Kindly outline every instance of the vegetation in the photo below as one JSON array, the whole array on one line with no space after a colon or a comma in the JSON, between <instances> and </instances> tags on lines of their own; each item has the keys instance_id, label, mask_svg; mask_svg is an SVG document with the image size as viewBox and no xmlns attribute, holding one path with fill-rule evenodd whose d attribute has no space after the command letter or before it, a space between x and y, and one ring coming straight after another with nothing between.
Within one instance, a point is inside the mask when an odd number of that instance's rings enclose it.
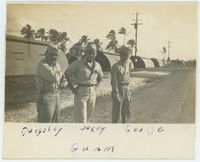
<instances>
[{"instance_id":1,"label":"vegetation","mask_svg":"<svg viewBox=\"0 0 200 162\"><path fill-rule=\"evenodd\" d=\"M110 41L106 47L106 50L111 51L115 51L117 47L118 43L118 42L116 38L116 32L113 30L112 30L107 34L106 38L110 40Z\"/></svg>"},{"instance_id":2,"label":"vegetation","mask_svg":"<svg viewBox=\"0 0 200 162\"><path fill-rule=\"evenodd\" d=\"M62 51L66 54L67 49L66 45L69 40L70 42L70 38L68 36L67 32L60 32L55 29L51 29L48 31L45 30L45 28L39 28L38 30L34 30L30 24L27 24L20 30L21 36L22 34L24 38L28 40L40 40L44 42L50 43L55 45ZM118 52L121 46L127 45L126 46L131 50L132 54L135 46L135 40L131 39L126 42L127 31L125 27L121 27L118 32L118 34L123 35L123 41L122 45L119 44L117 38L117 33L112 28L106 36L107 39L110 40L106 47L106 50L113 52ZM91 41L89 37L86 35L82 35L82 37L74 44L72 46L69 50L70 55L72 55L76 57L80 57L82 56L84 47L89 43L94 43L94 44L99 51L103 51L102 46L101 48L102 42L97 38L93 41ZM185 61L185 62L181 60L170 60L169 58L166 60L168 64L179 65L184 65L195 66L197 61L193 60ZM162 48L163 61L165 61L167 51L166 46Z\"/></svg>"},{"instance_id":3,"label":"vegetation","mask_svg":"<svg viewBox=\"0 0 200 162\"><path fill-rule=\"evenodd\" d=\"M27 24L21 29L21 33L26 39L31 40L40 39L41 41L50 43L56 45L59 49L65 53L66 53L67 48L66 47L66 43L70 40L66 32L60 32L55 29L50 29L48 32L43 28L38 29L36 33L35 30L32 29L31 25Z\"/></svg>"},{"instance_id":4,"label":"vegetation","mask_svg":"<svg viewBox=\"0 0 200 162\"><path fill-rule=\"evenodd\" d=\"M121 27L118 33L123 35L123 45L125 45L126 37L126 33L127 35L126 30L124 27Z\"/></svg>"},{"instance_id":5,"label":"vegetation","mask_svg":"<svg viewBox=\"0 0 200 162\"><path fill-rule=\"evenodd\" d=\"M31 25L27 24L26 26L22 28L20 32L22 32L20 33L25 36L23 37L29 40L34 40L35 39L34 34L35 36L35 30L32 29Z\"/></svg>"},{"instance_id":6,"label":"vegetation","mask_svg":"<svg viewBox=\"0 0 200 162\"><path fill-rule=\"evenodd\" d=\"M127 31L126 28L122 27L119 30L118 34L124 35L123 36L123 41L122 45L119 44L117 39L116 36L116 32L114 30L110 30L110 31L106 36L106 38L110 40L110 41L106 47L106 50L116 52L118 51L119 47L123 46L121 45L125 46L125 43L130 49L132 53L133 51L134 46L135 48L135 40L133 39L131 39L126 42Z\"/></svg>"}]
</instances>

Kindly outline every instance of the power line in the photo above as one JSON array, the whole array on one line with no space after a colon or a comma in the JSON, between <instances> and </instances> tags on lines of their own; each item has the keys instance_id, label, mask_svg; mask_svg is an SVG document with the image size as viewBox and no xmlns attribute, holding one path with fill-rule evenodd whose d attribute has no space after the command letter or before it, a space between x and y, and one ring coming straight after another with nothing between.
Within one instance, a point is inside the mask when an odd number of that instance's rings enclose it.
<instances>
[{"instance_id":1,"label":"power line","mask_svg":"<svg viewBox=\"0 0 200 162\"><path fill-rule=\"evenodd\" d=\"M138 18L138 12L136 12L136 16L135 23L134 23L130 25L134 25L135 33L135 57L137 54L137 49L138 51L137 46L138 32L138 25L142 25L142 23L137 22L141 20L139 19Z\"/></svg>"}]
</instances>

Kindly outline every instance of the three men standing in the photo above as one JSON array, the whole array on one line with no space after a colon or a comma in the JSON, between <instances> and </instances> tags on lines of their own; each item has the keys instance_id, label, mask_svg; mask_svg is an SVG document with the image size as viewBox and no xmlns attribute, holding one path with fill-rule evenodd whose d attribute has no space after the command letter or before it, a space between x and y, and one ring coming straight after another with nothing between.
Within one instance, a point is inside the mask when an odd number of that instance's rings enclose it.
<instances>
[{"instance_id":1,"label":"three men standing","mask_svg":"<svg viewBox=\"0 0 200 162\"><path fill-rule=\"evenodd\" d=\"M74 62L70 64L69 68L66 70L65 74L68 81L68 86L72 91L75 95L74 99L73 118L75 123L87 123L89 120L93 111L94 111L96 99L96 89L99 85L102 80L103 74L100 64L95 61L96 53L97 52L95 46L92 44L88 43L84 49L84 55L81 59Z\"/></svg>"},{"instance_id":2,"label":"three men standing","mask_svg":"<svg viewBox=\"0 0 200 162\"><path fill-rule=\"evenodd\" d=\"M126 123L129 118L130 118L131 98L131 93L129 85L130 83L130 64L129 60L130 54L130 49L127 47L123 46L119 49L120 59L120 60L112 66L111 73L111 77L112 95L112 100L113 104L112 109L112 123L116 123L119 121L120 115L121 114L122 119L122 123Z\"/></svg>"},{"instance_id":3,"label":"three men standing","mask_svg":"<svg viewBox=\"0 0 200 162\"><path fill-rule=\"evenodd\" d=\"M48 123L53 122L57 122L60 108L60 97L59 90L60 84L66 77L68 82L68 88L71 89L74 94L73 122L78 123L85 123L89 122L91 115L95 108L96 96L96 89L101 82L103 77L103 73L100 64L95 61L96 53L97 52L95 46L92 44L88 43L85 48L83 57L79 60L77 60L70 64L69 68L65 72L65 76L60 70L60 66L57 62L58 51L56 47L48 46L47 48L44 59L40 61L37 67L37 76L36 74L37 87L39 90L39 95L37 103L38 118L38 122ZM122 46L119 50L120 60L112 66L111 73L112 97L113 106L112 107L112 123L118 123L120 116L120 112L122 119L122 123L126 123L130 116L131 98L131 94L129 86L130 82L130 65L129 61L130 52L128 47Z\"/></svg>"}]
</instances>

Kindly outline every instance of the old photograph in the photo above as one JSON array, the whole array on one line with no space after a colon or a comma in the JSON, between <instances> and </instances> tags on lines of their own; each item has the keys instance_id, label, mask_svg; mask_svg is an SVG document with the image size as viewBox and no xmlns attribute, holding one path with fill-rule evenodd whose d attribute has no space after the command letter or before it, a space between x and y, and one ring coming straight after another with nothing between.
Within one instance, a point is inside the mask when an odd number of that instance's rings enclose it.
<instances>
[{"instance_id":1,"label":"old photograph","mask_svg":"<svg viewBox=\"0 0 200 162\"><path fill-rule=\"evenodd\" d=\"M196 74L198 47L198 2L145 2L141 3L131 2L75 2L7 2L6 7L5 58L5 89L3 136L3 158L8 159L122 159L195 159L196 128Z\"/></svg>"},{"instance_id":2,"label":"old photograph","mask_svg":"<svg viewBox=\"0 0 200 162\"><path fill-rule=\"evenodd\" d=\"M197 5L193 3L172 3L120 4L70 3L61 4L49 3L18 4L8 3L7 8L6 41L5 103L5 122L58 123L195 123L195 92L197 41Z\"/></svg>"}]
</instances>

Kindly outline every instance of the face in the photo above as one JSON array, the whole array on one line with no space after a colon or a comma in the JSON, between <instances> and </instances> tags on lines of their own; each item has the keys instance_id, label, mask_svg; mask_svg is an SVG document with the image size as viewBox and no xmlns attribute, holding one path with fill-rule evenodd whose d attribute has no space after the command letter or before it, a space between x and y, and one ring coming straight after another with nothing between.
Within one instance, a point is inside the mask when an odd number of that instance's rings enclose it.
<instances>
[{"instance_id":1,"label":"face","mask_svg":"<svg viewBox=\"0 0 200 162\"><path fill-rule=\"evenodd\" d=\"M90 62L94 61L96 56L96 51L92 50L93 51L88 51L85 53L87 61Z\"/></svg>"},{"instance_id":2,"label":"face","mask_svg":"<svg viewBox=\"0 0 200 162\"><path fill-rule=\"evenodd\" d=\"M46 57L48 64L52 65L56 64L57 59L58 55L55 53L48 53L47 52Z\"/></svg>"},{"instance_id":3,"label":"face","mask_svg":"<svg viewBox=\"0 0 200 162\"><path fill-rule=\"evenodd\" d=\"M130 56L131 55L120 55L120 60L123 62L127 62Z\"/></svg>"}]
</instances>

